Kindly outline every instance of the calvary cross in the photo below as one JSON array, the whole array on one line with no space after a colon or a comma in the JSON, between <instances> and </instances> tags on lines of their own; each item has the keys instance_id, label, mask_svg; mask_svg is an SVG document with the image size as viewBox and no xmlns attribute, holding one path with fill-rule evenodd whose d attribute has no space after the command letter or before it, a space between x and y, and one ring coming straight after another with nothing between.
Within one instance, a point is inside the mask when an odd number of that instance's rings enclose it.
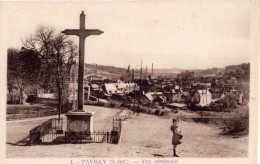
<instances>
[{"instance_id":1,"label":"calvary cross","mask_svg":"<svg viewBox=\"0 0 260 164\"><path fill-rule=\"evenodd\" d=\"M83 110L84 100L84 54L85 38L91 35L99 35L103 33L104 32L97 29L85 29L85 15L83 10L82 13L80 15L80 29L66 29L63 31L61 32L64 33L66 35L75 35L79 37L79 59L78 78L78 107L77 111L85 111Z\"/></svg>"}]
</instances>

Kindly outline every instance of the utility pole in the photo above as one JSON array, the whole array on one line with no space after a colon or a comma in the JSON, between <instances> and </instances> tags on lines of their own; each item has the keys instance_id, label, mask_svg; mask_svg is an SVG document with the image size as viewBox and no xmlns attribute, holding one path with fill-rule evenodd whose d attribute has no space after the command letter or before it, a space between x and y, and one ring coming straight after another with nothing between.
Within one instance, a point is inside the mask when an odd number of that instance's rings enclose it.
<instances>
[{"instance_id":1,"label":"utility pole","mask_svg":"<svg viewBox=\"0 0 260 164\"><path fill-rule=\"evenodd\" d=\"M146 65L146 69L145 78L149 77L146 75L148 74L147 70L147 66Z\"/></svg>"},{"instance_id":2,"label":"utility pole","mask_svg":"<svg viewBox=\"0 0 260 164\"><path fill-rule=\"evenodd\" d=\"M141 62L141 66L140 73L139 86L139 91L138 98L138 102L137 115L139 115L140 105L141 92L142 84L141 85L142 81L142 60Z\"/></svg>"}]
</instances>

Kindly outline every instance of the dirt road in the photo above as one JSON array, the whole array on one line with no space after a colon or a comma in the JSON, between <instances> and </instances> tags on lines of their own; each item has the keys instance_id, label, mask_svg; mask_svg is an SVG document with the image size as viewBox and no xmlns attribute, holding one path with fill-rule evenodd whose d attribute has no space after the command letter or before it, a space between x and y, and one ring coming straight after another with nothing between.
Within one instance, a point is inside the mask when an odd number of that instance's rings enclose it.
<instances>
[{"instance_id":1,"label":"dirt road","mask_svg":"<svg viewBox=\"0 0 260 164\"><path fill-rule=\"evenodd\" d=\"M56 145L34 146L15 146L7 144L7 157L70 157L149 157L169 157L172 155L171 134L170 128L172 120L156 116L143 114L141 113L139 116L131 115L123 122L123 126L121 144L117 145L104 143L100 144L72 144ZM182 144L178 146L177 150L178 154L182 157L246 157L247 155L248 136L234 138L220 135L221 130L216 127L210 126L204 124L191 122L181 121L180 124L181 129L184 136ZM105 130L103 131L112 130L112 117L122 117L129 114L129 111L108 108L89 106L84 107L90 111L95 112L94 119L94 131ZM7 124L7 140L13 140L19 133L23 133L23 135L30 125L30 127L37 124L37 120L35 123L11 123Z\"/></svg>"}]
</instances>

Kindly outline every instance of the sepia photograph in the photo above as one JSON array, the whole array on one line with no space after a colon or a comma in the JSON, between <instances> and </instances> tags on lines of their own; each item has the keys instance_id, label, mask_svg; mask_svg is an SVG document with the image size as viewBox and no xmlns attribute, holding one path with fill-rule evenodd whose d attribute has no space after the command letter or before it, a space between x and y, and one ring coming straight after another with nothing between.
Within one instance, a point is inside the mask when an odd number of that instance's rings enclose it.
<instances>
[{"instance_id":1,"label":"sepia photograph","mask_svg":"<svg viewBox=\"0 0 260 164\"><path fill-rule=\"evenodd\" d=\"M241 163L256 163L258 114L259 46L256 48L251 45L260 39L255 39L259 33L259 10L260 2L238 1L180 1L101 1L47 2L42 1L26 2L0 2L0 27L2 67L1 72L3 77L1 123L1 160L11 163L16 159L48 159L68 159L62 163L77 164L149 164L182 163L182 159L192 162L192 159L226 159L222 161L227 164L230 159L245 160ZM142 161L130 162L135 159L142 159Z\"/></svg>"}]
</instances>

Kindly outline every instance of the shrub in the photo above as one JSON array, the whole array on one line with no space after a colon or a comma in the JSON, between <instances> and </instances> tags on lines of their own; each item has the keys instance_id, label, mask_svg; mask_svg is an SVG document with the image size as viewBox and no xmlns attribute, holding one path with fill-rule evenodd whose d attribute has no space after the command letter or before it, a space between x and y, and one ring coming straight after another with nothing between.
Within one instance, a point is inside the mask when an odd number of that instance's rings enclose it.
<instances>
[{"instance_id":1,"label":"shrub","mask_svg":"<svg viewBox=\"0 0 260 164\"><path fill-rule=\"evenodd\" d=\"M158 115L159 117L160 110L158 108L154 113L154 115Z\"/></svg>"},{"instance_id":2,"label":"shrub","mask_svg":"<svg viewBox=\"0 0 260 164\"><path fill-rule=\"evenodd\" d=\"M155 115L156 109L150 109L150 114Z\"/></svg>"},{"instance_id":3,"label":"shrub","mask_svg":"<svg viewBox=\"0 0 260 164\"><path fill-rule=\"evenodd\" d=\"M228 129L227 132L229 134L239 133L244 132L248 132L249 126L249 109L247 105L246 107L242 107L232 111L230 114L230 115L225 122L226 125Z\"/></svg>"},{"instance_id":4,"label":"shrub","mask_svg":"<svg viewBox=\"0 0 260 164\"><path fill-rule=\"evenodd\" d=\"M169 116L170 115L170 111L166 110L165 110L161 112L161 116Z\"/></svg>"},{"instance_id":5,"label":"shrub","mask_svg":"<svg viewBox=\"0 0 260 164\"><path fill-rule=\"evenodd\" d=\"M109 107L114 108L116 107L116 104L112 102L109 102L108 105Z\"/></svg>"}]
</instances>

